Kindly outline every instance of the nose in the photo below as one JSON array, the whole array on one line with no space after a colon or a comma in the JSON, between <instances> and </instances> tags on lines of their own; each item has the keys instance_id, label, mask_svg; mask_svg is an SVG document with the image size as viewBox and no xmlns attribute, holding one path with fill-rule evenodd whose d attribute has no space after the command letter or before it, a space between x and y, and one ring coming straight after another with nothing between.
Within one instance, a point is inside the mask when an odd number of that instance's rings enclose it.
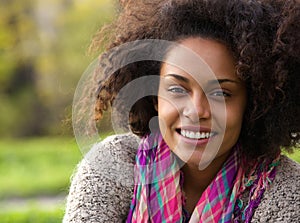
<instances>
[{"instance_id":1,"label":"nose","mask_svg":"<svg viewBox=\"0 0 300 223\"><path fill-rule=\"evenodd\" d=\"M183 109L183 115L188 118L194 122L197 122L202 119L209 119L211 116L211 112L209 103L207 98L204 92L199 93L195 94L194 94L190 97L185 106Z\"/></svg>"}]
</instances>

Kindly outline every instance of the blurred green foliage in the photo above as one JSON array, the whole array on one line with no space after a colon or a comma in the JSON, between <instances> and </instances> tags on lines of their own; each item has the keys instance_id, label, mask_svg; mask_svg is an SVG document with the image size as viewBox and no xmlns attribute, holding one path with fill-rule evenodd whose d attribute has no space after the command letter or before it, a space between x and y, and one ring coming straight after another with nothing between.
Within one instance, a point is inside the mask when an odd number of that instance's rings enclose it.
<instances>
[{"instance_id":1,"label":"blurred green foliage","mask_svg":"<svg viewBox=\"0 0 300 223\"><path fill-rule=\"evenodd\" d=\"M300 164L300 150L298 149L299 150L294 150L294 152L292 153L288 153L284 152L283 154L294 160Z\"/></svg>"},{"instance_id":2,"label":"blurred green foliage","mask_svg":"<svg viewBox=\"0 0 300 223\"><path fill-rule=\"evenodd\" d=\"M70 114L73 95L77 82L87 66L97 55L91 55L87 56L86 52L93 36L100 27L111 20L115 14L115 0L2 0L0 4L0 108L0 137L7 136L31 136L53 134L61 134L64 128L62 121Z\"/></svg>"}]
</instances>

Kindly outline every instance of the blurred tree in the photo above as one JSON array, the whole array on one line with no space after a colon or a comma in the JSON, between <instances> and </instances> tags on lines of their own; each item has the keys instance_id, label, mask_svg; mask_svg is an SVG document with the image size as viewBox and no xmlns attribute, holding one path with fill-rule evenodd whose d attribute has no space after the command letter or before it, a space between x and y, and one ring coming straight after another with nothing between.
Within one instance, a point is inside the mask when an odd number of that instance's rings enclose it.
<instances>
[{"instance_id":1,"label":"blurred tree","mask_svg":"<svg viewBox=\"0 0 300 223\"><path fill-rule=\"evenodd\" d=\"M61 121L70 110L74 91L77 83L84 70L93 59L85 54L93 34L106 22L114 16L113 6L115 1L109 0L1 0L0 5L0 82L1 86L0 93L0 136L26 136L61 133Z\"/></svg>"},{"instance_id":2,"label":"blurred tree","mask_svg":"<svg viewBox=\"0 0 300 223\"><path fill-rule=\"evenodd\" d=\"M43 133L43 126L40 124L42 119L41 114L44 110L39 101L35 87L36 75L35 63L38 47L37 48L36 29L34 18L34 2L30 0L23 1L12 0L8 1L3 1L0 14L1 18L1 40L1 50L0 58L2 62L0 67L1 75L1 98L3 102L1 104L1 122L5 122L1 126L0 133L4 135L30 135Z\"/></svg>"},{"instance_id":3,"label":"blurred tree","mask_svg":"<svg viewBox=\"0 0 300 223\"><path fill-rule=\"evenodd\" d=\"M64 9L60 7L61 13L60 11L56 17L55 24L57 31L56 41L52 41L52 46L47 45L50 41L44 43L44 51L43 56L39 57L39 62L40 78L38 83L39 91L46 100L47 104L46 105L53 115L58 109L66 109L65 104L69 105L66 111L70 113L71 107L71 103L75 88L79 79L87 67L92 61L96 55L86 55L86 53L93 35L103 24L111 20L114 15L113 7L114 1L110 0L86 0L82 1L78 0L64 4ZM57 123L57 120L61 120L63 117L55 116L56 120L52 123ZM66 113L62 110L57 114L64 114ZM56 126L52 124L52 129L55 130Z\"/></svg>"}]
</instances>

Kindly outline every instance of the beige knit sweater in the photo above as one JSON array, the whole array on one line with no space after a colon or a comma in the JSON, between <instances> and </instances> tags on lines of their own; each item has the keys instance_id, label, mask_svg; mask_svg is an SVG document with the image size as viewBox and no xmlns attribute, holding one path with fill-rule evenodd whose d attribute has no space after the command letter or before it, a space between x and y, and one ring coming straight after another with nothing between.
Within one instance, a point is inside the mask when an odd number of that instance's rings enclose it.
<instances>
[{"instance_id":1,"label":"beige knit sweater","mask_svg":"<svg viewBox=\"0 0 300 223\"><path fill-rule=\"evenodd\" d=\"M67 198L66 211L63 222L66 223L95 223L102 222L109 223L124 222L127 216L133 193L133 168L136 150L139 140L137 137L131 134L110 136L100 143L96 144L79 164L72 180L69 194ZM271 187L265 192L261 203L255 213L252 222L291 223L300 223L300 165L286 157L282 155L280 167L278 166L276 177Z\"/></svg>"}]
</instances>

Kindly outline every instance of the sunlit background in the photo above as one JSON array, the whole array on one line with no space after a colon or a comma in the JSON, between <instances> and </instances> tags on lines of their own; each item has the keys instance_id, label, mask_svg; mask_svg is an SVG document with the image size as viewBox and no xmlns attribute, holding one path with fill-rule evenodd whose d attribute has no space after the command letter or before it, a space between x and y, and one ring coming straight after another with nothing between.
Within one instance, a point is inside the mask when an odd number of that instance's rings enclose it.
<instances>
[{"instance_id":1,"label":"sunlit background","mask_svg":"<svg viewBox=\"0 0 300 223\"><path fill-rule=\"evenodd\" d=\"M97 57L97 53L87 54L92 37L102 25L109 22L115 15L117 9L115 0L0 0L0 131L0 223L33 222L37 223L50 222L61 222L63 214L65 199L73 170L82 157L72 133L71 124L68 120L71 114L72 99L78 81L87 66Z\"/></svg>"}]
</instances>

